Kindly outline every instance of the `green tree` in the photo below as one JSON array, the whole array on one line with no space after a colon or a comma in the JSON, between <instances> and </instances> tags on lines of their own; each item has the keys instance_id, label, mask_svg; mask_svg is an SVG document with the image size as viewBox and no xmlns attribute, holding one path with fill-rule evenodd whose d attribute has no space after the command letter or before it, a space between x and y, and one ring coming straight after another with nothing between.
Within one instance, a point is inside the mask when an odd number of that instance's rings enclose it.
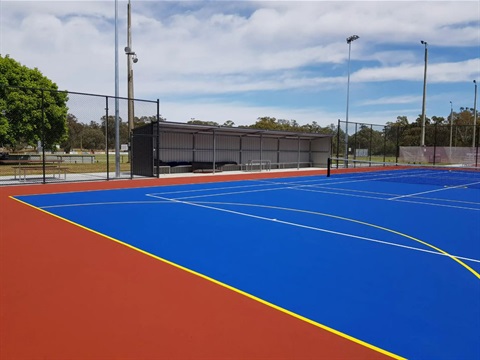
<instances>
[{"instance_id":1,"label":"green tree","mask_svg":"<svg viewBox=\"0 0 480 360\"><path fill-rule=\"evenodd\" d=\"M407 116L397 116L397 122L387 122L384 130L385 142L385 156L398 156L398 149L397 145L401 144L401 139L406 129L410 126Z\"/></svg>"},{"instance_id":2,"label":"green tree","mask_svg":"<svg viewBox=\"0 0 480 360\"><path fill-rule=\"evenodd\" d=\"M352 144L355 149L368 149L368 155L380 155L383 153L384 145L384 136L383 132L373 129L373 126L362 124L357 132L352 136L353 140Z\"/></svg>"},{"instance_id":3,"label":"green tree","mask_svg":"<svg viewBox=\"0 0 480 360\"><path fill-rule=\"evenodd\" d=\"M268 130L280 130L280 126L277 122L277 119L274 117L261 117L257 118L257 122L255 124L248 126L251 128L261 129Z\"/></svg>"},{"instance_id":4,"label":"green tree","mask_svg":"<svg viewBox=\"0 0 480 360\"><path fill-rule=\"evenodd\" d=\"M84 124L78 122L78 120L74 114L68 114L67 116L68 136L60 145L63 150L68 153L74 148L82 148L83 146L82 141L82 137L85 126Z\"/></svg>"},{"instance_id":5,"label":"green tree","mask_svg":"<svg viewBox=\"0 0 480 360\"><path fill-rule=\"evenodd\" d=\"M134 126L135 128L138 127L157 121L157 116L155 115L151 115L153 116L145 116L135 117L134 120ZM166 121L166 118L162 117L162 115L159 115L159 121Z\"/></svg>"},{"instance_id":6,"label":"green tree","mask_svg":"<svg viewBox=\"0 0 480 360\"><path fill-rule=\"evenodd\" d=\"M455 146L471 146L473 141L473 134L474 128L473 124L474 118L474 114L473 109L465 108L461 107L459 113L454 113L453 119L454 121Z\"/></svg>"},{"instance_id":7,"label":"green tree","mask_svg":"<svg viewBox=\"0 0 480 360\"><path fill-rule=\"evenodd\" d=\"M116 131L115 126L115 116L109 116L107 124L105 120L105 115L101 117L101 124L100 128L104 134L107 133L108 139L108 145L111 150L115 147L115 135ZM128 124L123 121L121 117L119 117L119 126L120 140L120 144L127 144L129 136L128 131ZM108 133L106 127L108 124Z\"/></svg>"},{"instance_id":8,"label":"green tree","mask_svg":"<svg viewBox=\"0 0 480 360\"><path fill-rule=\"evenodd\" d=\"M82 136L82 146L84 149L95 150L101 149L105 149L105 138L104 134L100 128L101 127L95 127L89 126L84 129Z\"/></svg>"},{"instance_id":9,"label":"green tree","mask_svg":"<svg viewBox=\"0 0 480 360\"><path fill-rule=\"evenodd\" d=\"M0 148L3 147L8 133L8 129L9 125L6 116L6 110L2 110L0 113ZM1 104L2 100L0 97L0 108L3 108Z\"/></svg>"},{"instance_id":10,"label":"green tree","mask_svg":"<svg viewBox=\"0 0 480 360\"><path fill-rule=\"evenodd\" d=\"M206 121L198 120L193 118L187 122L187 124L198 125L216 126L220 126L217 122L211 121Z\"/></svg>"},{"instance_id":11,"label":"green tree","mask_svg":"<svg viewBox=\"0 0 480 360\"><path fill-rule=\"evenodd\" d=\"M309 133L322 133L322 127L318 125L319 124L315 121L313 121L312 124L308 124L304 125L301 127L301 131Z\"/></svg>"},{"instance_id":12,"label":"green tree","mask_svg":"<svg viewBox=\"0 0 480 360\"><path fill-rule=\"evenodd\" d=\"M296 120L292 119L293 120L279 119L277 121L277 130L288 131L292 131L299 132L303 131Z\"/></svg>"},{"instance_id":13,"label":"green tree","mask_svg":"<svg viewBox=\"0 0 480 360\"><path fill-rule=\"evenodd\" d=\"M53 148L54 144L61 143L67 135L67 104L68 98L66 92L59 92L56 84L44 76L37 68L31 69L21 64L8 56L0 56L0 143L14 150L23 144L35 146L39 140L44 140L44 148Z\"/></svg>"}]
</instances>

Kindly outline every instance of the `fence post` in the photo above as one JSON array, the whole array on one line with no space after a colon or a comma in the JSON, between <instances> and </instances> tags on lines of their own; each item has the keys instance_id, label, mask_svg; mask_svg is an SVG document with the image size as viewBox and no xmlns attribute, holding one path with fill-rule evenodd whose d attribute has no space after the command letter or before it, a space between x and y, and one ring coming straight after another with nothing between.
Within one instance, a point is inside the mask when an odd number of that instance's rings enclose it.
<instances>
[{"instance_id":1,"label":"fence post","mask_svg":"<svg viewBox=\"0 0 480 360\"><path fill-rule=\"evenodd\" d=\"M396 126L396 151L395 158L396 158L395 162L396 164L398 163L399 153L399 140L400 126Z\"/></svg>"},{"instance_id":2,"label":"fence post","mask_svg":"<svg viewBox=\"0 0 480 360\"><path fill-rule=\"evenodd\" d=\"M338 119L337 126L337 138L336 155L337 160L339 157L339 152L340 142L339 144L340 138L340 119Z\"/></svg>"},{"instance_id":3,"label":"fence post","mask_svg":"<svg viewBox=\"0 0 480 360\"><path fill-rule=\"evenodd\" d=\"M212 158L213 162L212 169L213 174L215 174L216 160L216 132L214 128L213 133L213 141L212 143L213 147L212 154Z\"/></svg>"},{"instance_id":4,"label":"fence post","mask_svg":"<svg viewBox=\"0 0 480 360\"><path fill-rule=\"evenodd\" d=\"M133 134L133 130L132 128L128 135L129 136L128 143L128 153L130 169L130 179L133 179L133 138L134 138Z\"/></svg>"},{"instance_id":5,"label":"fence post","mask_svg":"<svg viewBox=\"0 0 480 360\"><path fill-rule=\"evenodd\" d=\"M299 170L300 166L300 149L301 151L300 143L301 145L300 140L300 136L298 136L297 151L297 170Z\"/></svg>"},{"instance_id":6,"label":"fence post","mask_svg":"<svg viewBox=\"0 0 480 360\"><path fill-rule=\"evenodd\" d=\"M372 158L372 146L373 130L373 126L371 123L370 127L370 131L369 148L369 159L371 162Z\"/></svg>"},{"instance_id":7,"label":"fence post","mask_svg":"<svg viewBox=\"0 0 480 360\"><path fill-rule=\"evenodd\" d=\"M384 139L383 156L383 161L385 164L386 158L386 149L387 137L387 133L386 126L384 126L383 129Z\"/></svg>"},{"instance_id":8,"label":"fence post","mask_svg":"<svg viewBox=\"0 0 480 360\"><path fill-rule=\"evenodd\" d=\"M480 134L480 127L477 127L478 134L476 138L476 148L475 163L475 167L478 167L479 165L478 161L479 153L479 146L480 140L479 142Z\"/></svg>"},{"instance_id":9,"label":"fence post","mask_svg":"<svg viewBox=\"0 0 480 360\"><path fill-rule=\"evenodd\" d=\"M42 137L41 135L42 141L41 139L42 145L42 168L43 184L47 183L46 182L46 177L45 148L45 128L46 130L45 121L44 96L44 92L42 88L41 93L41 104L42 112L41 110L42 116Z\"/></svg>"},{"instance_id":10,"label":"fence post","mask_svg":"<svg viewBox=\"0 0 480 360\"><path fill-rule=\"evenodd\" d=\"M358 123L355 123L355 129L354 140L353 149L354 147L353 159L356 160L357 146L357 139L358 127ZM348 149L347 147L347 151L348 153Z\"/></svg>"},{"instance_id":11,"label":"fence post","mask_svg":"<svg viewBox=\"0 0 480 360\"><path fill-rule=\"evenodd\" d=\"M160 143L159 145L160 138L159 133L160 135L160 129L159 131L160 124L159 99L157 99L157 114L156 133L156 145L155 152L157 171L157 178L161 177L160 176L159 169L160 163L159 165L160 159Z\"/></svg>"},{"instance_id":12,"label":"fence post","mask_svg":"<svg viewBox=\"0 0 480 360\"><path fill-rule=\"evenodd\" d=\"M339 165L338 162L339 157L340 139L340 119L338 119L337 132L337 147L336 162L337 170Z\"/></svg>"}]
</instances>

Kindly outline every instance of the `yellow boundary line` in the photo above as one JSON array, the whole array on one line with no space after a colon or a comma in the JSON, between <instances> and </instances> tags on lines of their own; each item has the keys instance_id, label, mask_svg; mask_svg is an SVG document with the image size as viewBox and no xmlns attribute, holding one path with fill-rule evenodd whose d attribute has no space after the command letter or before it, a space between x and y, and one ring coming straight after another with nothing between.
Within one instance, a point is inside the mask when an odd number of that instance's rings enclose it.
<instances>
[{"instance_id":1,"label":"yellow boundary line","mask_svg":"<svg viewBox=\"0 0 480 360\"><path fill-rule=\"evenodd\" d=\"M465 268L470 272L476 277L480 280L480 274L473 269L458 258L439 248L426 242L409 235L387 228L377 225L357 220L335 215L313 211L296 209L281 207L266 205L249 204L239 203L225 203L205 202L203 203L210 204L226 204L242 206L267 208L279 210L283 210L310 214L328 217L345 221L356 223L367 226L375 228L401 236L422 244L433 249L438 252L450 258L458 263ZM203 202L199 202L200 205ZM195 202L190 204L196 204ZM183 202L188 204L188 202Z\"/></svg>"},{"instance_id":2,"label":"yellow boundary line","mask_svg":"<svg viewBox=\"0 0 480 360\"><path fill-rule=\"evenodd\" d=\"M8 196L12 199L37 210L73 225L95 234L155 259L208 281L251 299L276 310L317 327L370 349L388 356L394 359L403 360L407 360L405 358L380 348L341 332L288 310L241 290L219 281L190 269L150 253L124 242L86 227L67 219L52 213L11 196Z\"/></svg>"},{"instance_id":3,"label":"yellow boundary line","mask_svg":"<svg viewBox=\"0 0 480 360\"><path fill-rule=\"evenodd\" d=\"M330 217L352 222L376 228L385 231L390 232L395 234L412 240L422 244L435 250L450 258L458 263L465 268L479 279L480 279L480 274L473 269L458 258L439 248L426 242L409 235L387 228L373 224L361 221L328 214L323 214L319 213L319 214Z\"/></svg>"}]
</instances>

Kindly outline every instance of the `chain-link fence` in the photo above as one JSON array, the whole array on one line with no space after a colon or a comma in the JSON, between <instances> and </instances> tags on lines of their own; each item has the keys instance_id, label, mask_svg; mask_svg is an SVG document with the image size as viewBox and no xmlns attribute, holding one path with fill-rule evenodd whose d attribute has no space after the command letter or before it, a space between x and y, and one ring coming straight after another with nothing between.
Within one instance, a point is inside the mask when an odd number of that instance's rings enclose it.
<instances>
[{"instance_id":1,"label":"chain-link fence","mask_svg":"<svg viewBox=\"0 0 480 360\"><path fill-rule=\"evenodd\" d=\"M0 85L0 185L38 182L42 183L64 181L104 180L131 177L130 146L130 134L134 127L160 120L159 101L119 98L104 95Z\"/></svg>"},{"instance_id":2,"label":"chain-link fence","mask_svg":"<svg viewBox=\"0 0 480 360\"><path fill-rule=\"evenodd\" d=\"M424 141L422 146L422 126L416 123L403 125L401 124L377 125L351 122L347 123L339 120L338 124L336 145L331 154L338 159L366 160L370 161L400 163L418 163L444 165L480 167L479 141L480 133L480 126L459 124L426 124Z\"/></svg>"}]
</instances>

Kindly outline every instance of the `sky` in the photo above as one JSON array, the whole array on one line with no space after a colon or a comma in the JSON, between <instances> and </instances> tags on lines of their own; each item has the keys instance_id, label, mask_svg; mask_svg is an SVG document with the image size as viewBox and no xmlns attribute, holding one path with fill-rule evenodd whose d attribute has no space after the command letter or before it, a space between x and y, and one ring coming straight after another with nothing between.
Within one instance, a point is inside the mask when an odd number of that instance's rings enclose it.
<instances>
[{"instance_id":1,"label":"sky","mask_svg":"<svg viewBox=\"0 0 480 360\"><path fill-rule=\"evenodd\" d=\"M296 121L301 125L317 122L320 126L328 126L348 117L349 122L376 124L395 122L398 116L407 116L409 122L415 121L422 111L425 58L425 47L428 52L427 71L426 116L448 117L451 111L474 107L475 87L473 80L480 82L480 1L161 1L131 0L132 18L132 50L138 55L138 62L133 65L135 98L160 101L160 113L167 121L186 122L193 119L223 123L230 119L237 126L254 124L259 117L266 116ZM0 0L0 55L8 55L29 68L37 68L63 90L114 96L117 78L120 96L127 97L127 57L123 49L127 44L127 1L119 1L117 22L115 16L115 1L40 1ZM115 33L118 37L118 78L115 69ZM360 38L348 44L346 40L352 34ZM93 120L79 117L82 122Z\"/></svg>"}]
</instances>

